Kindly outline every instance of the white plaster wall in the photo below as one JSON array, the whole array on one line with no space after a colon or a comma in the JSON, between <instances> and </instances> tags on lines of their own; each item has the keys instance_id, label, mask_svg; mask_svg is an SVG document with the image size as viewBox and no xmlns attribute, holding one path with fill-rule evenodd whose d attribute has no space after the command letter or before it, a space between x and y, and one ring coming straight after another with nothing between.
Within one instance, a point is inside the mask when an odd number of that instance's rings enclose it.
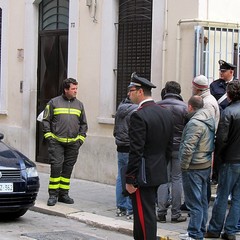
<instances>
[{"instance_id":1,"label":"white plaster wall","mask_svg":"<svg viewBox=\"0 0 240 240\"><path fill-rule=\"evenodd\" d=\"M0 99L1 97L0 106L0 119L4 121L5 116L3 115L7 113L7 99L8 93L7 89L8 83L7 85L8 73L8 68L7 70L8 62L8 40L7 42L8 36L8 30L9 10L8 1L1 0L0 3L0 7L2 10L2 24L1 43L2 48L1 51L1 65L0 84Z\"/></svg>"},{"instance_id":2,"label":"white plaster wall","mask_svg":"<svg viewBox=\"0 0 240 240\"><path fill-rule=\"evenodd\" d=\"M2 40L1 73L1 92L4 94L1 94L1 102L0 121L1 119L0 131L5 134L5 141L11 143L14 147L21 148L22 136L21 137L23 112L22 113L23 105L23 95L20 91L20 83L23 79L23 71L24 61L18 58L18 49L23 49L24 41L23 37L24 33L24 1L20 0L16 2L11 0L7 1L0 1L0 6L2 9L2 15L3 17L2 22L3 26L2 31Z\"/></svg>"},{"instance_id":3,"label":"white plaster wall","mask_svg":"<svg viewBox=\"0 0 240 240\"><path fill-rule=\"evenodd\" d=\"M81 147L78 160L75 166L73 176L77 178L85 179L104 183L109 184L115 184L117 173L117 160L116 149L115 144L112 137L102 136L88 136L86 143Z\"/></svg>"},{"instance_id":4,"label":"white plaster wall","mask_svg":"<svg viewBox=\"0 0 240 240\"><path fill-rule=\"evenodd\" d=\"M168 31L167 27L168 22L167 15L166 9L167 11L167 1L162 1L154 0L153 3L153 10L152 33L152 47L151 70L151 81L155 84L157 88L152 90L152 97L157 100L161 100L160 93L162 88L164 87L165 83L166 76L165 67L165 58L167 49L166 48L166 44L168 40Z\"/></svg>"},{"instance_id":5,"label":"white plaster wall","mask_svg":"<svg viewBox=\"0 0 240 240\"><path fill-rule=\"evenodd\" d=\"M117 21L117 1L113 0L97 1L96 18L94 22L94 5L87 7L85 1L79 2L79 22L78 37L79 41L78 46L78 67L77 78L79 82L79 90L78 97L84 104L89 128L86 140L80 151L79 157L74 170L74 176L80 178L114 184L117 172L116 155L116 149L113 136L113 124L114 120L112 116L115 112L115 98L116 76L113 71L116 67L116 57L117 29L115 24Z\"/></svg>"},{"instance_id":6,"label":"white plaster wall","mask_svg":"<svg viewBox=\"0 0 240 240\"><path fill-rule=\"evenodd\" d=\"M168 22L167 26L168 32L168 40L166 44L165 70L166 74L165 82L168 81L177 81L181 84L182 90L182 94L183 98L187 101L191 93L191 82L193 77L194 51L193 47L194 41L194 36L193 25L189 26L188 23L181 27L180 31L181 35L178 35L178 24L180 20L185 19L191 19L198 18L198 1L186 0L181 1L177 2L173 0L167 0L168 4L167 15ZM183 29L184 27L184 36L183 33Z\"/></svg>"},{"instance_id":7,"label":"white plaster wall","mask_svg":"<svg viewBox=\"0 0 240 240\"><path fill-rule=\"evenodd\" d=\"M221 1L215 0L208 0L209 8L209 17L210 19L219 21L223 22L240 22L240 17L239 12L240 2L237 0L230 0L232 1L224 0L219 0Z\"/></svg>"},{"instance_id":8,"label":"white plaster wall","mask_svg":"<svg viewBox=\"0 0 240 240\"><path fill-rule=\"evenodd\" d=\"M79 89L78 98L84 103L89 127L88 136L80 151L79 158L74 170L74 177L114 184L117 171L117 165L116 148L112 134L113 128L113 120L112 115L115 111L116 77L115 71L117 56L117 29L118 13L118 0L97 0L97 7L94 22L94 5L90 8L86 6L86 1L70 0L69 59L68 75L77 78L79 82ZM37 73L38 31L38 4L41 0L0 0L0 7L4 7L3 21L1 78L4 78L4 84L0 86L6 89L0 97L5 101L1 103L0 120L0 131L6 134L6 141L34 160L35 156L35 144ZM182 24L179 33L178 24L180 20L189 19L205 18L211 20L239 21L238 12L239 0L234 0L230 5L224 0L199 1L185 0L180 1L170 0L154 0L153 4L152 63L152 81L158 88L152 92L155 100L160 100L160 92L166 81L178 80L182 86L184 99L187 100L191 93L191 82L193 77L194 53L194 37L193 24ZM17 52L20 48L24 49L24 58L21 62L17 57ZM20 81L23 81L23 94L19 90Z\"/></svg>"}]
</instances>

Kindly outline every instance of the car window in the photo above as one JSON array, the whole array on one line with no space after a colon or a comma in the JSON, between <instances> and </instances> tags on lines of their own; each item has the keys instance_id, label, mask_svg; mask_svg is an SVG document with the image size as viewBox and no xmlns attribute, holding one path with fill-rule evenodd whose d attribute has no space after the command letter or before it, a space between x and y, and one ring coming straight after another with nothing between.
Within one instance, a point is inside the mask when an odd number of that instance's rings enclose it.
<instances>
[{"instance_id":1,"label":"car window","mask_svg":"<svg viewBox=\"0 0 240 240\"><path fill-rule=\"evenodd\" d=\"M6 158L15 158L15 156L12 152L6 145L1 142L0 143L0 156Z\"/></svg>"}]
</instances>

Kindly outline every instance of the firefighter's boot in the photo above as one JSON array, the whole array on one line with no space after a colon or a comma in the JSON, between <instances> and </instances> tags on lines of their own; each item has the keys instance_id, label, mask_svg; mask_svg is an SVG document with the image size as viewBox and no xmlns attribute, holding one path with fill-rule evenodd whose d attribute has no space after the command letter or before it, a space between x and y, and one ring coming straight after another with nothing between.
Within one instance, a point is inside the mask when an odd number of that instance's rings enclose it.
<instances>
[{"instance_id":1,"label":"firefighter's boot","mask_svg":"<svg viewBox=\"0 0 240 240\"><path fill-rule=\"evenodd\" d=\"M48 206L53 206L57 203L58 199L56 195L50 195L48 200L47 203Z\"/></svg>"},{"instance_id":2,"label":"firefighter's boot","mask_svg":"<svg viewBox=\"0 0 240 240\"><path fill-rule=\"evenodd\" d=\"M69 191L60 191L58 199L58 201L66 204L74 204L74 200L73 199L69 197L68 192Z\"/></svg>"}]
</instances>

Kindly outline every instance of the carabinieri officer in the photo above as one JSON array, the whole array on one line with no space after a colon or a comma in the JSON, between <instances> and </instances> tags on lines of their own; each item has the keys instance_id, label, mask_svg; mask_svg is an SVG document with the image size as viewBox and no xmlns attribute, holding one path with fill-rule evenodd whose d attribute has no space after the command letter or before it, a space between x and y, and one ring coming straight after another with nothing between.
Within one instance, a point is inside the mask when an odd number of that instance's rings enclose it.
<instances>
[{"instance_id":1,"label":"carabinieri officer","mask_svg":"<svg viewBox=\"0 0 240 240\"><path fill-rule=\"evenodd\" d=\"M129 160L126 175L126 190L131 194L132 200L134 219L134 225L133 234L135 240L156 240L157 230L157 225L155 207L158 185L168 182L167 171L167 165L168 161L171 157L173 134L173 118L170 111L156 104L151 97L151 89L156 87L151 82L144 78L140 77L135 73L133 72L130 85L128 87L129 91L128 95L132 102L138 104L138 110L132 113L130 120L129 136L130 142Z\"/></svg>"},{"instance_id":2,"label":"carabinieri officer","mask_svg":"<svg viewBox=\"0 0 240 240\"><path fill-rule=\"evenodd\" d=\"M220 109L220 111L226 108L226 107L229 103L227 99L226 88L227 84L231 81L234 80L234 71L236 67L236 66L230 63L228 63L223 60L219 60L218 62L220 66L219 73L220 71L220 78L214 81L210 84L210 90L211 94L215 97L218 102Z\"/></svg>"}]
</instances>

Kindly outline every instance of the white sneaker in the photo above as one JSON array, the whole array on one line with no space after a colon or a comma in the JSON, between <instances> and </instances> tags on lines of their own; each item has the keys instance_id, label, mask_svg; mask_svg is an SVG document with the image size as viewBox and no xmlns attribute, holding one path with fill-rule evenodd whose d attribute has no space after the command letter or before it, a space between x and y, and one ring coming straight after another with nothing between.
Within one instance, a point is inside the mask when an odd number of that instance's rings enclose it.
<instances>
[{"instance_id":1,"label":"white sneaker","mask_svg":"<svg viewBox=\"0 0 240 240\"><path fill-rule=\"evenodd\" d=\"M117 208L116 215L118 217L125 216L126 214L126 210L119 208Z\"/></svg>"},{"instance_id":2,"label":"white sneaker","mask_svg":"<svg viewBox=\"0 0 240 240\"><path fill-rule=\"evenodd\" d=\"M127 220L133 220L133 214L127 214L126 217Z\"/></svg>"},{"instance_id":3,"label":"white sneaker","mask_svg":"<svg viewBox=\"0 0 240 240\"><path fill-rule=\"evenodd\" d=\"M189 238L190 238L188 234L188 231L187 233L181 234L179 236L180 239L183 240L187 240ZM190 240L191 239L189 239L189 240Z\"/></svg>"},{"instance_id":4,"label":"white sneaker","mask_svg":"<svg viewBox=\"0 0 240 240\"><path fill-rule=\"evenodd\" d=\"M195 239L190 237L188 233L188 232L184 234L180 234L179 237L181 240L195 240Z\"/></svg>"},{"instance_id":5,"label":"white sneaker","mask_svg":"<svg viewBox=\"0 0 240 240\"><path fill-rule=\"evenodd\" d=\"M131 211L130 213L127 209L126 214L126 219L129 220L133 220L133 212Z\"/></svg>"}]
</instances>

